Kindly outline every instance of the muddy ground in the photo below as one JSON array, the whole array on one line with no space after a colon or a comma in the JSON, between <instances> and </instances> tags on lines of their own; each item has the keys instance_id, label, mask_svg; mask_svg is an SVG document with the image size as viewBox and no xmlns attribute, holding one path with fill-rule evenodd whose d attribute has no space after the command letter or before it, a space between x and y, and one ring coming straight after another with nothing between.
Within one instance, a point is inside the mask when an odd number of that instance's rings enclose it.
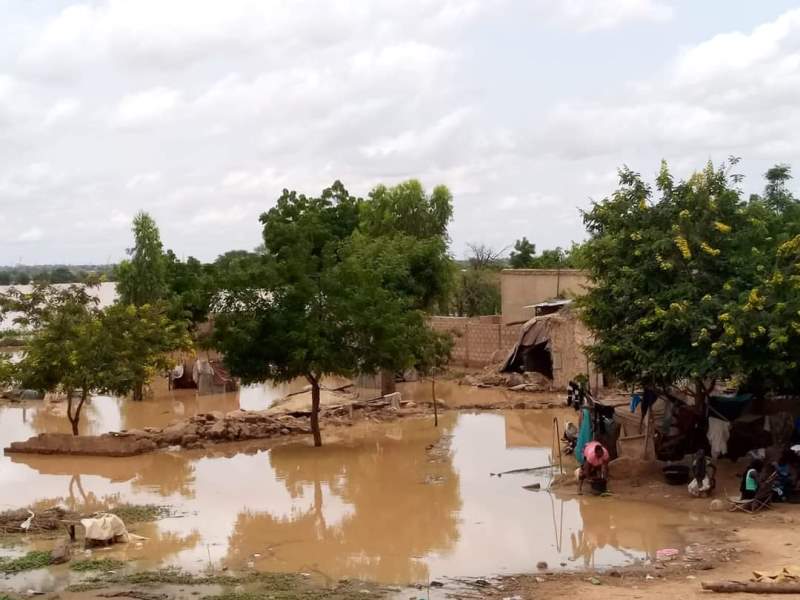
<instances>
[{"instance_id":1,"label":"muddy ground","mask_svg":"<svg viewBox=\"0 0 800 600\"><path fill-rule=\"evenodd\" d=\"M656 469L623 479L611 469L609 508L616 502L642 501L651 506L685 513L685 523L677 525L683 542L676 557L617 568L561 572L562 565L550 564L527 574L495 578L491 573L466 579L435 579L420 587L384 586L352 580L321 580L309 573L259 574L243 568L235 572L218 568L206 574L186 575L173 570L136 571L132 566L87 573L79 584L42 596L48 598L96 598L123 597L153 600L206 597L230 600L255 600L270 598L495 598L512 599L581 596L585 598L652 598L714 596L701 590L701 582L734 579L747 581L753 570L773 571L798 562L800 506L783 504L757 516L711 510L711 499L690 499L684 486L668 486ZM443 411L452 412L463 409L498 410L563 406L563 394L456 385L452 380L436 383L436 397ZM322 430L327 444L362 423L399 419L404 416L431 418L431 381L400 384L398 388L405 399L415 398L400 411L383 405L373 410L357 408L351 416L348 406L328 406ZM724 460L719 463L718 482L715 499L737 494L742 466ZM574 484L568 481L552 490L553 496L562 499L578 499ZM423 490L443 494L454 479L453 474L443 482L426 480ZM428 461L448 460L448 445L431 444ZM506 421L506 445L515 433L515 421ZM46 527L34 534L53 537L55 530ZM6 521L14 525L25 512L18 512ZM541 446L547 446L548 429L544 428ZM219 451L229 447L236 453L236 446L219 446ZM8 598L26 597L5 593ZM525 521L525 513L516 516ZM485 551L475 546L475 553Z\"/></svg>"}]
</instances>

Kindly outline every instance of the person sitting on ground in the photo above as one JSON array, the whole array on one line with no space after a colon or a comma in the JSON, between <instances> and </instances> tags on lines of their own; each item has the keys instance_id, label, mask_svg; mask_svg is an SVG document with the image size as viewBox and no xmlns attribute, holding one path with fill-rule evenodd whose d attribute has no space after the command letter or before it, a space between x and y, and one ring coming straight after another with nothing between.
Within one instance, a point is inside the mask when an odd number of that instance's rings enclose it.
<instances>
[{"instance_id":1,"label":"person sitting on ground","mask_svg":"<svg viewBox=\"0 0 800 600\"><path fill-rule=\"evenodd\" d=\"M751 500L755 498L759 488L761 472L763 470L764 464L761 459L753 459L743 475L740 487L741 497L742 500Z\"/></svg>"},{"instance_id":2,"label":"person sitting on ground","mask_svg":"<svg viewBox=\"0 0 800 600\"><path fill-rule=\"evenodd\" d=\"M608 475L608 464L610 457L609 453L600 442L592 441L585 445L583 452L584 460L580 470L578 492L582 494L582 486L585 479L595 480L599 479L605 481Z\"/></svg>"},{"instance_id":3,"label":"person sitting on ground","mask_svg":"<svg viewBox=\"0 0 800 600\"><path fill-rule=\"evenodd\" d=\"M716 468L711 458L706 455L704 449L699 449L692 463L692 479L688 485L688 490L689 494L695 497L709 496L715 487L715 480Z\"/></svg>"}]
</instances>

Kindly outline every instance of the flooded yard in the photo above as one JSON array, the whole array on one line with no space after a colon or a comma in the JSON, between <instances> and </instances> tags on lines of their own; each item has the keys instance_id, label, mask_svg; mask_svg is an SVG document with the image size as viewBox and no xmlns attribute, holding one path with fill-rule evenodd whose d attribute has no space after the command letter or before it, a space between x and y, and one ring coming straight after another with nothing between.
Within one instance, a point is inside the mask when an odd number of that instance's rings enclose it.
<instances>
[{"instance_id":1,"label":"flooded yard","mask_svg":"<svg viewBox=\"0 0 800 600\"><path fill-rule=\"evenodd\" d=\"M208 450L154 453L130 458L57 457L16 455L0 457L0 509L32 505L42 508L60 503L81 511L117 503L170 505L176 516L134 527L132 531L149 539L139 544L118 545L99 555L135 561L138 568L177 565L196 572L208 567L313 573L326 579L355 578L402 585L451 576L482 576L536 571L537 562L546 561L551 569L622 565L652 556L662 547L682 547L676 526L687 523L687 515L610 498L564 496L548 493L549 472L491 477L490 473L549 464L553 417L563 420L569 413L557 410L508 411L489 413L445 413L436 429L431 420L415 418L380 424L362 423L327 434L325 447L317 450L303 441L265 447L230 445ZM110 398L95 398L85 414L85 433L166 424L177 416L242 407L263 408L270 390L255 390L238 394L202 397L174 395L171 399L138 403ZM66 431L66 421L55 404L0 405L0 441L3 445L42 431ZM69 575L65 568L22 575L7 582L20 588L35 583L38 589L52 589ZM539 483L544 491L527 491L523 486Z\"/></svg>"}]
</instances>

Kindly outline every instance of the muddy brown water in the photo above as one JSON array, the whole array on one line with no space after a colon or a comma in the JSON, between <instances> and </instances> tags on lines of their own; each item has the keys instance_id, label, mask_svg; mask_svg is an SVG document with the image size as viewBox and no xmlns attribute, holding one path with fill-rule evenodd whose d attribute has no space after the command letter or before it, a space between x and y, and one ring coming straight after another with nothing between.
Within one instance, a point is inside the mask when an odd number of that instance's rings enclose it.
<instances>
[{"instance_id":1,"label":"muddy brown water","mask_svg":"<svg viewBox=\"0 0 800 600\"><path fill-rule=\"evenodd\" d=\"M61 503L82 511L120 502L171 505L179 515L131 529L149 540L139 544L120 545L94 554L134 561L137 568L177 565L193 571L220 568L307 572L333 580L345 577L400 584L415 583L451 576L484 576L535 571L540 560L556 569L622 565L654 555L662 547L683 547L675 525L687 524L688 515L610 498L579 497L527 491L522 486L537 483L547 489L550 475L542 472L491 477L489 473L549 464L553 417L563 421L570 414L561 410L507 411L488 413L445 413L435 429L431 419L407 419L391 423L360 423L349 429L327 433L323 449L312 448L305 440L269 447L222 445L210 451L163 452L128 458L54 457L17 455L0 457L0 509L30 505L41 507ZM110 398L95 398L87 409L81 430L88 433L161 424L198 412L262 406L272 396L286 391L266 388L238 394L198 397L191 393L140 403ZM68 431L60 406L29 402L23 405L0 404L0 444L43 431ZM61 567L7 579L6 584L19 589L53 589L69 573Z\"/></svg>"}]
</instances>

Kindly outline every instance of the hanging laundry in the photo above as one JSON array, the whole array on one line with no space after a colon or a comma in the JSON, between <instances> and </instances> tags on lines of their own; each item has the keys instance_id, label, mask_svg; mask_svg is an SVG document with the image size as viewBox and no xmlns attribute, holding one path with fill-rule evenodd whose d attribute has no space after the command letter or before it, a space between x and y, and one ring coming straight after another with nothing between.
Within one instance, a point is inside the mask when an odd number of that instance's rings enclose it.
<instances>
[{"instance_id":1,"label":"hanging laundry","mask_svg":"<svg viewBox=\"0 0 800 600\"><path fill-rule=\"evenodd\" d=\"M642 399L641 395L639 394L632 394L631 396L630 409L631 413L635 413L637 406L641 403Z\"/></svg>"},{"instance_id":2,"label":"hanging laundry","mask_svg":"<svg viewBox=\"0 0 800 600\"><path fill-rule=\"evenodd\" d=\"M716 458L727 453L731 425L730 422L714 417L709 417L708 422L708 426L707 437L711 446L711 453L713 458Z\"/></svg>"},{"instance_id":3,"label":"hanging laundry","mask_svg":"<svg viewBox=\"0 0 800 600\"><path fill-rule=\"evenodd\" d=\"M589 408L585 407L581 409L581 419L576 447L575 450L575 456L581 466L583 463L583 452L585 445L591 441L593 436L592 432L591 415Z\"/></svg>"}]
</instances>

